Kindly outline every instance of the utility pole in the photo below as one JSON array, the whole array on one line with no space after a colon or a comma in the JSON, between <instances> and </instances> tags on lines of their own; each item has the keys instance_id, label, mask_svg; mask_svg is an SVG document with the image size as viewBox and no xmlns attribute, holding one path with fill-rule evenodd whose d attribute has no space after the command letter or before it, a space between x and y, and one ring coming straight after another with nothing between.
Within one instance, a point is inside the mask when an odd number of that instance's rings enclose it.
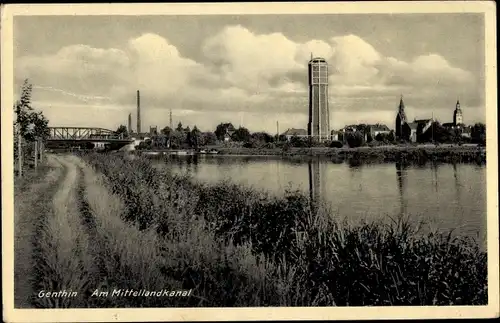
<instances>
[{"instance_id":1,"label":"utility pole","mask_svg":"<svg viewBox=\"0 0 500 323\"><path fill-rule=\"evenodd\" d=\"M44 140L40 139L39 152L40 150L40 162L44 161L43 160L43 156L44 146L43 141Z\"/></svg>"},{"instance_id":2,"label":"utility pole","mask_svg":"<svg viewBox=\"0 0 500 323\"><path fill-rule=\"evenodd\" d=\"M38 164L38 148L39 150L38 143L38 138L36 138L36 140L34 142L34 167L36 171Z\"/></svg>"},{"instance_id":3,"label":"utility pole","mask_svg":"<svg viewBox=\"0 0 500 323\"><path fill-rule=\"evenodd\" d=\"M431 127L432 142L434 146L435 145L434 138L434 120L433 113L432 111L432 116L431 125L432 129Z\"/></svg>"},{"instance_id":4,"label":"utility pole","mask_svg":"<svg viewBox=\"0 0 500 323\"><path fill-rule=\"evenodd\" d=\"M22 165L23 161L22 150L22 142L21 127L19 123L18 124L18 176L21 177L22 177Z\"/></svg>"}]
</instances>

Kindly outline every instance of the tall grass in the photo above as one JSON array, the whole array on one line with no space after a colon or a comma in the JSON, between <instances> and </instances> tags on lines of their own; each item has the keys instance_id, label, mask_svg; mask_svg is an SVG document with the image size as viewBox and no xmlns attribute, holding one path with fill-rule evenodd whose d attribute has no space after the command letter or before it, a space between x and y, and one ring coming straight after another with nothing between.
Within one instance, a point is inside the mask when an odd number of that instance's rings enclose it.
<instances>
[{"instance_id":1,"label":"tall grass","mask_svg":"<svg viewBox=\"0 0 500 323\"><path fill-rule=\"evenodd\" d=\"M125 203L121 219L143 232L155 232L170 249L168 255L186 252L180 257L187 262L168 262L162 270L183 283L184 287L195 288L206 304L224 306L280 305L284 306L373 305L473 305L487 303L486 253L481 250L477 242L469 239L434 233L421 234L405 219L387 223L372 223L356 225L341 225L327 209L315 207L307 197L298 192L288 192L283 198L271 197L264 193L226 182L213 185L199 183L187 177L174 175L167 170L156 170L148 159L127 160L117 155L89 155L84 158L105 176L105 185ZM250 287L254 281L263 282L257 293ZM262 267L257 270L243 270L243 264L249 269L255 264Z\"/></svg>"},{"instance_id":2,"label":"tall grass","mask_svg":"<svg viewBox=\"0 0 500 323\"><path fill-rule=\"evenodd\" d=\"M162 288L173 290L178 289L193 289L192 295L187 298L150 297L146 298L122 298L118 297L102 299L91 298L89 306L137 307L158 306L242 306L250 304L257 306L273 304L278 305L277 288L273 288L267 274L270 263L251 254L251 248L248 244L236 245L229 243L223 243L206 229L207 225L205 219L198 217L176 217L174 213L175 206L163 211L162 216L170 216L168 232L161 228L164 223L151 220L152 213L161 209L159 198L150 198L143 206L142 212L151 206L151 212L134 217L126 206L134 207L136 199L125 200L115 193L111 193L106 186L104 177L82 163L85 190L84 197L88 203L90 212L94 218L96 231L94 244L99 246L97 261L104 264L97 288L109 290L122 288L155 290ZM144 191L140 189L134 193L143 198L149 187L154 187L153 183L148 183L152 186L143 185ZM121 194L133 194L124 189ZM164 235L159 235L157 231L163 231ZM184 206L177 206L179 210Z\"/></svg>"},{"instance_id":3,"label":"tall grass","mask_svg":"<svg viewBox=\"0 0 500 323\"><path fill-rule=\"evenodd\" d=\"M51 211L45 214L37 230L37 237L35 257L36 284L35 291L55 292L60 291L80 291L86 289L88 284L92 265L94 261L86 251L89 247L89 240L83 229L76 204L75 186L77 173L75 167L65 161L61 160L67 170L64 179L54 197ZM34 305L38 307L48 307L57 308L78 306L82 301L81 297L73 298L58 298L34 297Z\"/></svg>"}]
</instances>

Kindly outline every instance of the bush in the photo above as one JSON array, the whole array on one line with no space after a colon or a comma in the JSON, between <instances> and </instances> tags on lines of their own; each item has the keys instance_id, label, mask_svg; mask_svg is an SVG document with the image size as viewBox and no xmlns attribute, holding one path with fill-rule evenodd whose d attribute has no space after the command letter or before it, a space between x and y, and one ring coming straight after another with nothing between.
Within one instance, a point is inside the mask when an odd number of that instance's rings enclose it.
<instances>
[{"instance_id":1,"label":"bush","mask_svg":"<svg viewBox=\"0 0 500 323\"><path fill-rule=\"evenodd\" d=\"M333 141L330 143L330 147L333 148L342 148L343 146L342 142L338 141Z\"/></svg>"},{"instance_id":2,"label":"bush","mask_svg":"<svg viewBox=\"0 0 500 323\"><path fill-rule=\"evenodd\" d=\"M364 136L361 132L357 131L358 132L348 133L347 136L347 142L349 146L349 147L354 148L362 146L365 144Z\"/></svg>"}]
</instances>

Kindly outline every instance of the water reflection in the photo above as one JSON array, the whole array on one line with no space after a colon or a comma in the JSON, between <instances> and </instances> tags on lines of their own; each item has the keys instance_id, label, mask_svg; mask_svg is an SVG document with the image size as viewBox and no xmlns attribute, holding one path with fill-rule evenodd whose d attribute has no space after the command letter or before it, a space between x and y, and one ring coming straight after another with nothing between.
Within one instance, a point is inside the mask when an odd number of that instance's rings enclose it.
<instances>
[{"instance_id":1,"label":"water reflection","mask_svg":"<svg viewBox=\"0 0 500 323\"><path fill-rule=\"evenodd\" d=\"M402 217L403 216L407 214L408 204L407 200L405 197L406 193L407 181L407 172L408 166L404 163L400 162L396 162L395 167L396 165L396 175L398 187L399 195L399 199L400 209L399 213Z\"/></svg>"},{"instance_id":2,"label":"water reflection","mask_svg":"<svg viewBox=\"0 0 500 323\"><path fill-rule=\"evenodd\" d=\"M318 206L327 195L327 189L326 191L327 183L326 174L327 162L323 161L322 163L319 158L315 158L308 161L309 187L309 194L312 208L313 212L317 211Z\"/></svg>"},{"instance_id":3,"label":"water reflection","mask_svg":"<svg viewBox=\"0 0 500 323\"><path fill-rule=\"evenodd\" d=\"M309 196L312 206L323 204L331 210L332 214L348 218L354 222L375 220L390 221L389 217L393 218L402 215L416 221L431 222L440 229L454 228L467 234L484 229L486 220L485 167L468 164L435 164L415 165L402 162L355 165L355 163L338 164L324 158L288 159L277 157L265 158L261 157L211 156L177 156L167 160L161 160L161 165L181 174L188 172L201 182L214 183L227 180L258 190L263 190L277 196L282 196L287 189L297 189Z\"/></svg>"}]
</instances>

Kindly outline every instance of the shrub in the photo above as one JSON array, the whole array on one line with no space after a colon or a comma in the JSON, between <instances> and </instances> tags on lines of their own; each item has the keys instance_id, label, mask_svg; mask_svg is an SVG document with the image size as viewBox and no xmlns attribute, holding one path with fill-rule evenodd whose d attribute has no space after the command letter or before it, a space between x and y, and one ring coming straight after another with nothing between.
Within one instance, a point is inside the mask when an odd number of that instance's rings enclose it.
<instances>
[{"instance_id":1,"label":"shrub","mask_svg":"<svg viewBox=\"0 0 500 323\"><path fill-rule=\"evenodd\" d=\"M333 148L342 148L343 146L342 142L338 141L333 141L330 143L330 147Z\"/></svg>"},{"instance_id":2,"label":"shrub","mask_svg":"<svg viewBox=\"0 0 500 323\"><path fill-rule=\"evenodd\" d=\"M354 148L362 146L365 144L364 136L361 132L357 131L358 132L349 133L345 136L347 136L346 139L349 146L349 147Z\"/></svg>"}]
</instances>

